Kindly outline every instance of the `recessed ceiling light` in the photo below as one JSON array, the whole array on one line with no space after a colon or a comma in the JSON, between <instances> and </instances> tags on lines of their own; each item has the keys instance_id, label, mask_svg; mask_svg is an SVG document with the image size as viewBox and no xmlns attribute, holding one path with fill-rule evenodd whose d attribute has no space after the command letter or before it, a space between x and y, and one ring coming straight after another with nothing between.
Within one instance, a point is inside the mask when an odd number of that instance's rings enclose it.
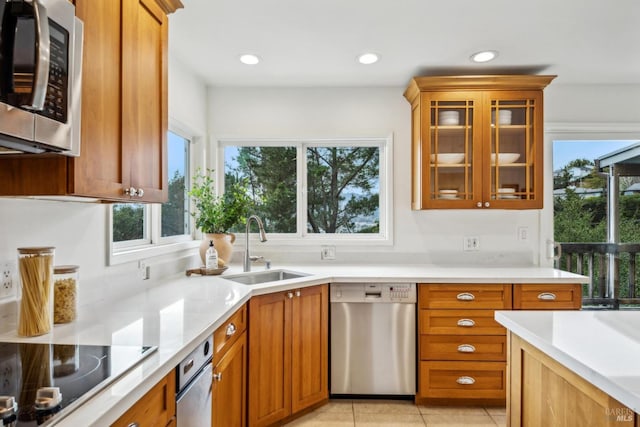
<instances>
[{"instance_id":1,"label":"recessed ceiling light","mask_svg":"<svg viewBox=\"0 0 640 427\"><path fill-rule=\"evenodd\" d=\"M367 65L375 63L379 60L379 56L377 54L373 53L365 53L359 56L358 57L358 61L359 63Z\"/></svg>"},{"instance_id":2,"label":"recessed ceiling light","mask_svg":"<svg viewBox=\"0 0 640 427\"><path fill-rule=\"evenodd\" d=\"M260 62L260 58L256 55L252 54L244 54L240 56L240 60L243 64L250 65L255 65L259 63Z\"/></svg>"},{"instance_id":3,"label":"recessed ceiling light","mask_svg":"<svg viewBox=\"0 0 640 427\"><path fill-rule=\"evenodd\" d=\"M488 62L494 59L498 56L498 52L497 51L487 50L488 51L483 51L472 54L470 58L473 62L480 63Z\"/></svg>"}]
</instances>

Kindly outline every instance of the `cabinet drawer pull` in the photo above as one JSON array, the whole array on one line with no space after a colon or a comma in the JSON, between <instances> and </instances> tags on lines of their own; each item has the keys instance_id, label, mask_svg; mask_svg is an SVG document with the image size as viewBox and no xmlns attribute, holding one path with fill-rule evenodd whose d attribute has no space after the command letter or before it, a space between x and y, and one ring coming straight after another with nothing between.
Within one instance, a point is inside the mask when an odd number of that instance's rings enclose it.
<instances>
[{"instance_id":1,"label":"cabinet drawer pull","mask_svg":"<svg viewBox=\"0 0 640 427\"><path fill-rule=\"evenodd\" d=\"M301 295L301 291L297 290L296 292L295 290L295 295L296 297L300 297Z\"/></svg>"},{"instance_id":2,"label":"cabinet drawer pull","mask_svg":"<svg viewBox=\"0 0 640 427\"><path fill-rule=\"evenodd\" d=\"M229 337L230 337L236 333L237 329L234 323L231 323L227 326L226 331L226 336Z\"/></svg>"},{"instance_id":3,"label":"cabinet drawer pull","mask_svg":"<svg viewBox=\"0 0 640 427\"><path fill-rule=\"evenodd\" d=\"M137 422L133 422L127 425L129 426L126 427L139 427L139 423Z\"/></svg>"},{"instance_id":4,"label":"cabinet drawer pull","mask_svg":"<svg viewBox=\"0 0 640 427\"><path fill-rule=\"evenodd\" d=\"M457 325L461 327L471 327L475 326L475 321L471 319L460 319L457 321Z\"/></svg>"},{"instance_id":5,"label":"cabinet drawer pull","mask_svg":"<svg viewBox=\"0 0 640 427\"><path fill-rule=\"evenodd\" d=\"M222 373L214 373L213 376L213 380L216 381L221 381L222 375Z\"/></svg>"},{"instance_id":6,"label":"cabinet drawer pull","mask_svg":"<svg viewBox=\"0 0 640 427\"><path fill-rule=\"evenodd\" d=\"M475 295L471 293L465 292L457 295L457 300L462 301L471 301L475 300Z\"/></svg>"},{"instance_id":7,"label":"cabinet drawer pull","mask_svg":"<svg viewBox=\"0 0 640 427\"><path fill-rule=\"evenodd\" d=\"M144 190L141 188L139 188L137 193L138 197L142 198L144 195Z\"/></svg>"},{"instance_id":8,"label":"cabinet drawer pull","mask_svg":"<svg viewBox=\"0 0 640 427\"><path fill-rule=\"evenodd\" d=\"M483 207L482 206L482 203L481 202L477 202L476 206L479 208Z\"/></svg>"},{"instance_id":9,"label":"cabinet drawer pull","mask_svg":"<svg viewBox=\"0 0 640 427\"><path fill-rule=\"evenodd\" d=\"M124 189L124 192L125 194L131 196L129 197L134 197L136 196L138 192L136 188L132 187Z\"/></svg>"},{"instance_id":10,"label":"cabinet drawer pull","mask_svg":"<svg viewBox=\"0 0 640 427\"><path fill-rule=\"evenodd\" d=\"M476 351L476 347L470 344L462 344L457 347L458 352L465 353L472 353Z\"/></svg>"},{"instance_id":11,"label":"cabinet drawer pull","mask_svg":"<svg viewBox=\"0 0 640 427\"><path fill-rule=\"evenodd\" d=\"M490 207L490 202L485 202L484 205L487 209L488 208Z\"/></svg>"},{"instance_id":12,"label":"cabinet drawer pull","mask_svg":"<svg viewBox=\"0 0 640 427\"><path fill-rule=\"evenodd\" d=\"M475 379L473 377L467 376L460 376L456 381L458 384L463 385L472 385L475 383Z\"/></svg>"},{"instance_id":13,"label":"cabinet drawer pull","mask_svg":"<svg viewBox=\"0 0 640 427\"><path fill-rule=\"evenodd\" d=\"M287 295L288 298L291 299L293 298L294 294L292 292L288 292Z\"/></svg>"},{"instance_id":14,"label":"cabinet drawer pull","mask_svg":"<svg viewBox=\"0 0 640 427\"><path fill-rule=\"evenodd\" d=\"M553 301L557 298L555 294L550 292L543 292L538 295L538 299L544 301Z\"/></svg>"}]
</instances>

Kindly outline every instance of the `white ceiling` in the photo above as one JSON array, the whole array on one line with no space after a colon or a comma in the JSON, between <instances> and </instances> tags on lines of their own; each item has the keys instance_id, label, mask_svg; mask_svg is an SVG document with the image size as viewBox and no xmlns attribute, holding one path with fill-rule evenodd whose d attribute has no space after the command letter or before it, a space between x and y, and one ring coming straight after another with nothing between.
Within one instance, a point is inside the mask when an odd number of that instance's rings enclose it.
<instances>
[{"instance_id":1,"label":"white ceiling","mask_svg":"<svg viewBox=\"0 0 640 427\"><path fill-rule=\"evenodd\" d=\"M170 16L170 53L214 86L405 86L414 75L518 73L557 74L556 84L640 84L640 0L323 0L182 0L185 7ZM487 64L472 64L468 58L472 53L486 49L499 50L499 58ZM365 66L357 63L356 56L367 51L377 52L382 58L377 64ZM238 59L242 53L256 53L263 61L254 67L241 64Z\"/></svg>"}]
</instances>

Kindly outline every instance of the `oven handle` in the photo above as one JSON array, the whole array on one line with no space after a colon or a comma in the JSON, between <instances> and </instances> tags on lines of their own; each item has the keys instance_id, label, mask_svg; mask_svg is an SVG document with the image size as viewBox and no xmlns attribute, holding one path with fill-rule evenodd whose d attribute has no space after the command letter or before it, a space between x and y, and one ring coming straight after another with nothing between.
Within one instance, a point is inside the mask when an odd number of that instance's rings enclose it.
<instances>
[{"instance_id":1,"label":"oven handle","mask_svg":"<svg viewBox=\"0 0 640 427\"><path fill-rule=\"evenodd\" d=\"M24 105L22 107L29 110L42 111L44 107L48 83L50 63L50 39L48 17L46 7L38 0L25 0L32 3L33 7L35 23L35 30L37 50L35 72L31 101L30 104Z\"/></svg>"}]
</instances>

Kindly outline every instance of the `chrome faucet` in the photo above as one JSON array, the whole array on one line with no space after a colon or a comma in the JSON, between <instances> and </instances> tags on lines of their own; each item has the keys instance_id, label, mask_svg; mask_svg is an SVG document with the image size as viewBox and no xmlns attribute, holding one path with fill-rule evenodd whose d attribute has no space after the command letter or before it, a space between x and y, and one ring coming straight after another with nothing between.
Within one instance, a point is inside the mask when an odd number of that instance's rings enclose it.
<instances>
[{"instance_id":1,"label":"chrome faucet","mask_svg":"<svg viewBox=\"0 0 640 427\"><path fill-rule=\"evenodd\" d=\"M262 242L268 241L267 240L263 224L260 218L256 215L252 215L247 218L246 224L245 241L245 251L243 269L244 272L249 272L251 269L251 258L249 248L249 242L250 224L253 219L256 222L259 228L260 240Z\"/></svg>"}]
</instances>

